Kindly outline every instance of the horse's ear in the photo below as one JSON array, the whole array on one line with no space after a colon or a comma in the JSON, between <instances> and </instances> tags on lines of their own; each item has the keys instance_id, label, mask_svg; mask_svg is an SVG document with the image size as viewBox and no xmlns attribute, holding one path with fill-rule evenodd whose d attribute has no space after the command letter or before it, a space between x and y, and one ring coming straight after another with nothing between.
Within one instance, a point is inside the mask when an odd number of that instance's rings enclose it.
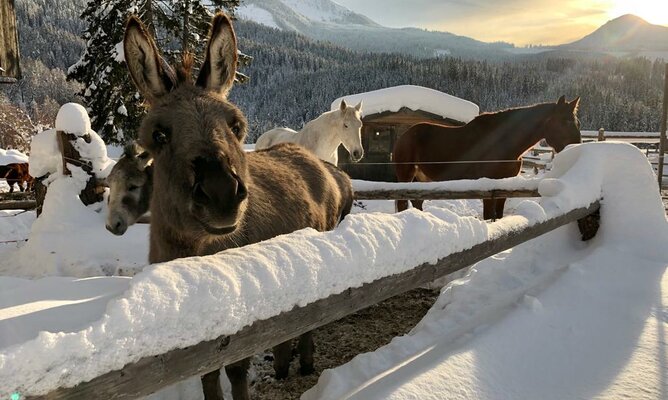
<instances>
[{"instance_id":1,"label":"horse's ear","mask_svg":"<svg viewBox=\"0 0 668 400\"><path fill-rule=\"evenodd\" d=\"M346 100L342 100L340 104L340 109L341 111L345 111L347 109L347 105L345 101Z\"/></svg>"},{"instance_id":2,"label":"horse's ear","mask_svg":"<svg viewBox=\"0 0 668 400\"><path fill-rule=\"evenodd\" d=\"M131 16L128 20L126 26L123 44L126 63L132 79L139 91L149 103L153 103L159 98L168 93L174 86L174 75L171 69L162 58L151 36L140 20L135 16Z\"/></svg>"},{"instance_id":3,"label":"horse's ear","mask_svg":"<svg viewBox=\"0 0 668 400\"><path fill-rule=\"evenodd\" d=\"M565 104L566 102L565 96L562 96L558 99L557 104L560 105Z\"/></svg>"},{"instance_id":4,"label":"horse's ear","mask_svg":"<svg viewBox=\"0 0 668 400\"><path fill-rule=\"evenodd\" d=\"M229 17L223 13L218 13L213 19L203 65L197 80L197 85L206 89L226 95L233 85L235 77L238 58L237 49L237 39Z\"/></svg>"},{"instance_id":5,"label":"horse's ear","mask_svg":"<svg viewBox=\"0 0 668 400\"><path fill-rule=\"evenodd\" d=\"M581 97L578 97L568 104L571 108L574 114L577 114L579 108L580 98Z\"/></svg>"},{"instance_id":6,"label":"horse's ear","mask_svg":"<svg viewBox=\"0 0 668 400\"><path fill-rule=\"evenodd\" d=\"M360 112L361 111L363 102L361 100L355 107L356 111Z\"/></svg>"}]
</instances>

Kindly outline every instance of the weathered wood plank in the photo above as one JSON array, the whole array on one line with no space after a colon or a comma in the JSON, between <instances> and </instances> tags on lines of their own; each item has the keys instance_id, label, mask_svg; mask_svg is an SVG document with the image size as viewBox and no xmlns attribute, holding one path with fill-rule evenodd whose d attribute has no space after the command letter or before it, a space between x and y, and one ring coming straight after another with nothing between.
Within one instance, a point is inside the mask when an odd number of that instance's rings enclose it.
<instances>
[{"instance_id":1,"label":"weathered wood plank","mask_svg":"<svg viewBox=\"0 0 668 400\"><path fill-rule=\"evenodd\" d=\"M224 365L238 361L266 349L389 298L421 286L436 279L467 267L490 256L518 245L562 226L586 217L599 209L599 203L595 202L588 207L578 209L519 231L512 231L468 249L450 255L433 264L423 264L409 271L377 280L357 288L350 288L343 292L262 321L258 321L232 336L220 337L214 340L200 343L189 348L173 350L165 354L144 358L119 370L110 372L94 379L71 388L62 388L43 396L28 397L28 399L132 399L147 395L179 381L213 371Z\"/></svg>"},{"instance_id":2,"label":"weathered wood plank","mask_svg":"<svg viewBox=\"0 0 668 400\"><path fill-rule=\"evenodd\" d=\"M443 200L466 199L515 198L524 198L541 197L537 190L501 190L483 191L479 190L465 191L439 190L421 190L399 189L392 189L390 190L369 190L355 191L354 196L356 200L411 200L415 199L422 200Z\"/></svg>"},{"instance_id":3,"label":"weathered wood plank","mask_svg":"<svg viewBox=\"0 0 668 400\"><path fill-rule=\"evenodd\" d=\"M15 201L0 201L0 210L31 210L36 208L37 204L35 200Z\"/></svg>"},{"instance_id":4,"label":"weathered wood plank","mask_svg":"<svg viewBox=\"0 0 668 400\"><path fill-rule=\"evenodd\" d=\"M0 193L0 202L5 201L20 201L35 200L35 193L28 191L23 192L17 191L10 193L8 192L4 193Z\"/></svg>"}]
</instances>

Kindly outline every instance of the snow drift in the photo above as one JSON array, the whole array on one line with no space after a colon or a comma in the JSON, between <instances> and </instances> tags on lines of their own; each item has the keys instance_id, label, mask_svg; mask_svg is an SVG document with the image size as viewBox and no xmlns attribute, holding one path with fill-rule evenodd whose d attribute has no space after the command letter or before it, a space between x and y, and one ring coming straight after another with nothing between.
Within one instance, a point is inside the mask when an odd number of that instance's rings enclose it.
<instances>
[{"instance_id":1,"label":"snow drift","mask_svg":"<svg viewBox=\"0 0 668 400\"><path fill-rule=\"evenodd\" d=\"M643 155L630 145L603 143L574 146L556 157L554 172L538 186L548 195L538 203L526 200L518 205L516 214L489 225L472 217L460 217L446 210L434 208L424 213L413 210L394 215L374 214L349 216L335 231L322 233L307 229L247 247L226 251L213 256L188 258L147 267L131 280L128 290L120 297L110 301L102 318L76 332L41 332L34 339L2 349L0 353L0 397L15 390L28 394L42 394L60 386L71 386L145 357L236 332L256 320L263 319L379 278L405 271L423 262L431 262L514 229L519 229L575 208L587 206L603 196L601 233L590 245L572 244L558 232L533 242L515 253L519 261L509 264L508 276L488 275L482 269L476 274L479 278L449 286L439 304L448 304L445 313L437 306L416 330L445 340L476 331L475 327L490 323L499 310L524 297L529 290L548 283L578 252L566 253L562 262L551 262L540 268L525 262L539 256L546 243L554 242L557 249L568 250L582 246L593 249L604 244L623 249L628 254L661 260L668 258L657 242L665 243L668 237L662 205L654 187L651 169ZM376 366L387 369L408 352L389 350L370 356L374 363L359 361L353 372L340 372L350 384L345 388L327 382L341 382L336 372L324 374L315 393L330 398L382 372ZM566 227L569 238L577 237L573 227ZM505 268L497 266L491 273L499 274ZM422 341L412 349L425 350ZM633 202L637 208L626 208Z\"/></svg>"}]
</instances>

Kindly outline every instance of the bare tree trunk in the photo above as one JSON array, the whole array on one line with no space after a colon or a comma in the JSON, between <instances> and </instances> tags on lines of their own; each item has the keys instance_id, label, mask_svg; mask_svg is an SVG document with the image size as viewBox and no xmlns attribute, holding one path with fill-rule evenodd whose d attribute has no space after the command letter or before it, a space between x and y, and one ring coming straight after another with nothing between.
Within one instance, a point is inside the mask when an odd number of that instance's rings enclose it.
<instances>
[{"instance_id":1,"label":"bare tree trunk","mask_svg":"<svg viewBox=\"0 0 668 400\"><path fill-rule=\"evenodd\" d=\"M186 54L189 50L188 42L190 34L189 28L190 20L190 14L189 10L190 6L190 1L184 0L183 3L184 10L183 23L182 49L182 54Z\"/></svg>"},{"instance_id":2,"label":"bare tree trunk","mask_svg":"<svg viewBox=\"0 0 668 400\"><path fill-rule=\"evenodd\" d=\"M143 21L145 24L151 35L155 38L154 12L153 9L153 0L146 0L143 5L142 9Z\"/></svg>"}]
</instances>

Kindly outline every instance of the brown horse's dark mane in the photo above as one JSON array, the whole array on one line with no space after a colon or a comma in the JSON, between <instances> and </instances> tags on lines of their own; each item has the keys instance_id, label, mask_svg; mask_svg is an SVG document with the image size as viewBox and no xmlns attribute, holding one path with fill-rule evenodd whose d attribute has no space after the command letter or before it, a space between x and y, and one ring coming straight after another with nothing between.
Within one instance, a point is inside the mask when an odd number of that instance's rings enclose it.
<instances>
[{"instance_id":1,"label":"brown horse's dark mane","mask_svg":"<svg viewBox=\"0 0 668 400\"><path fill-rule=\"evenodd\" d=\"M511 108L499 111L482 113L471 121L469 124L472 124L484 126L502 126L510 120L527 121L523 118L529 113L533 119L542 119L544 115L553 112L556 105L555 103L540 103L535 105Z\"/></svg>"},{"instance_id":2,"label":"brown horse's dark mane","mask_svg":"<svg viewBox=\"0 0 668 400\"><path fill-rule=\"evenodd\" d=\"M534 105L510 108L494 112L486 112L481 114L468 123L483 126L502 126L511 120L527 122L522 117L528 116L530 115L532 119L542 119L544 115L554 112L557 103L538 103ZM577 115L578 109L577 106L573 113L573 117L576 123L579 122Z\"/></svg>"}]
</instances>

